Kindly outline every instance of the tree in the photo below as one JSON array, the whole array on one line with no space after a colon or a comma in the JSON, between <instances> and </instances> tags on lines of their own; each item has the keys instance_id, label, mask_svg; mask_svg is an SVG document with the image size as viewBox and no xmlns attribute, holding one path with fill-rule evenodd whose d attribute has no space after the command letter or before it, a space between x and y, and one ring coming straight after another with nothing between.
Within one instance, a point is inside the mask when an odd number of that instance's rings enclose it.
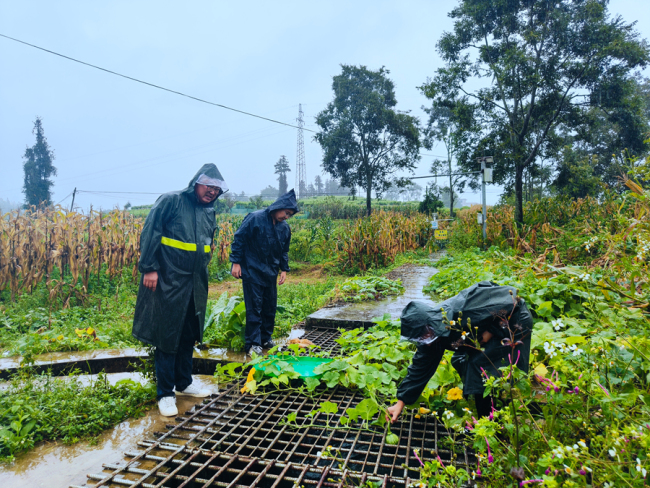
<instances>
[{"instance_id":1,"label":"tree","mask_svg":"<svg viewBox=\"0 0 650 488\"><path fill-rule=\"evenodd\" d=\"M437 70L435 77L422 87L423 93L435 103L461 99L482 123L482 135L476 139L475 151L459 162L466 168L476 170L475 156L487 154L495 157L494 179L496 183L514 186L516 201L515 219L523 223L523 174L546 150L559 148L556 138L558 130L576 131L590 122L585 113L592 107L610 110L620 105L632 70L646 66L650 58L648 46L639 39L631 24L625 24L620 17L609 18L606 0L559 0L555 3L544 0L461 0L460 5L449 14L455 21L453 32L444 34L436 46L447 65Z\"/></svg>"},{"instance_id":2,"label":"tree","mask_svg":"<svg viewBox=\"0 0 650 488\"><path fill-rule=\"evenodd\" d=\"M383 196L388 200L399 200L404 199L407 201L416 201L420 199L422 192L423 188L419 185L412 182L407 185L401 188L395 185L391 185L387 190Z\"/></svg>"},{"instance_id":3,"label":"tree","mask_svg":"<svg viewBox=\"0 0 650 488\"><path fill-rule=\"evenodd\" d=\"M471 107L466 103L466 99L448 99L443 102L435 100L430 108L422 108L430 115L423 143L426 148L430 150L433 146L433 141L443 141L447 155L447 161L436 159L432 164L430 171L433 174L441 173L448 174L449 188L453 190L447 193L450 198L449 203L450 217L454 218L454 208L456 192L462 192L468 177L458 174L461 170L454 168L453 160L459 156L467 158L471 151L472 135L478 131Z\"/></svg>"},{"instance_id":4,"label":"tree","mask_svg":"<svg viewBox=\"0 0 650 488\"><path fill-rule=\"evenodd\" d=\"M324 153L322 166L327 173L341 180L342 185L351 188L358 186L366 190L367 214L371 213L371 195L373 190L382 192L391 184L390 176L398 170L412 170L419 159L420 140L418 120L414 117L396 110L396 101L393 82L387 77L389 71L383 67L375 72L363 66L342 65L342 74L333 77L334 100L315 118L320 130L314 137L319 142ZM407 182L400 179L400 186Z\"/></svg>"},{"instance_id":5,"label":"tree","mask_svg":"<svg viewBox=\"0 0 650 488\"><path fill-rule=\"evenodd\" d=\"M34 123L33 133L36 134L36 143L31 147L27 147L23 157L24 179L23 193L25 194L26 201L26 205L43 206L47 206L51 204L51 194L50 190L54 183L50 180L51 176L56 176L57 171L52 163L55 158L54 153L50 148L45 137L40 117L37 117Z\"/></svg>"},{"instance_id":6,"label":"tree","mask_svg":"<svg viewBox=\"0 0 650 488\"><path fill-rule=\"evenodd\" d=\"M438 187L435 183L431 183L426 186L425 191L425 196L423 201L419 205L419 212L425 213L429 215L435 212L439 209L444 207L444 205L440 198L440 191Z\"/></svg>"},{"instance_id":7,"label":"tree","mask_svg":"<svg viewBox=\"0 0 650 488\"><path fill-rule=\"evenodd\" d=\"M228 210L228 213L231 213L232 208L236 205L236 200L230 193L226 192L218 199L223 201L223 203Z\"/></svg>"},{"instance_id":8,"label":"tree","mask_svg":"<svg viewBox=\"0 0 650 488\"><path fill-rule=\"evenodd\" d=\"M576 152L567 147L564 152L564 157L562 162L558 169L558 176L553 184L554 189L561 195L568 196L572 198L583 198L590 195L597 196L600 192L602 184L601 179L595 175L595 169L597 161L597 157L593 156L579 159Z\"/></svg>"},{"instance_id":9,"label":"tree","mask_svg":"<svg viewBox=\"0 0 650 488\"><path fill-rule=\"evenodd\" d=\"M321 178L320 175L316 175L314 182L314 187L315 185L316 190L319 195L323 193L323 183Z\"/></svg>"},{"instance_id":10,"label":"tree","mask_svg":"<svg viewBox=\"0 0 650 488\"><path fill-rule=\"evenodd\" d=\"M278 196L284 194L279 192L278 188L273 187L272 185L268 185L267 187L260 192L260 196L264 199L275 200ZM286 184L286 179L285 181L285 186Z\"/></svg>"},{"instance_id":11,"label":"tree","mask_svg":"<svg viewBox=\"0 0 650 488\"><path fill-rule=\"evenodd\" d=\"M251 204L255 206L256 209L260 209L264 206L264 202L262 196L260 195L256 195L249 198Z\"/></svg>"},{"instance_id":12,"label":"tree","mask_svg":"<svg viewBox=\"0 0 650 488\"><path fill-rule=\"evenodd\" d=\"M288 185L287 180L286 173L291 171L290 168L289 163L286 157L283 154L275 164L275 174L279 175L278 179L279 187L279 195L284 195L288 190Z\"/></svg>"}]
</instances>

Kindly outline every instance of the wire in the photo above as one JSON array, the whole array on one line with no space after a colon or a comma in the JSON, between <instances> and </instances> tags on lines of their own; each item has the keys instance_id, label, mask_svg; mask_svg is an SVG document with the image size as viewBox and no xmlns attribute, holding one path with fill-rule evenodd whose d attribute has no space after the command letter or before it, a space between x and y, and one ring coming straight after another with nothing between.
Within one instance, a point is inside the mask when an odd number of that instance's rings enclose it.
<instances>
[{"instance_id":1,"label":"wire","mask_svg":"<svg viewBox=\"0 0 650 488\"><path fill-rule=\"evenodd\" d=\"M152 87L188 98L197 101L221 108L252 117L293 128L300 129L316 134L317 130L310 129L304 126L302 127L248 112L187 94L179 91L168 88L149 82L123 74L86 62L77 59L21 40L5 35L0 33L0 37L8 39L34 48L95 69ZM442 158L446 158L447 156L436 155L432 154L423 154L421 156Z\"/></svg>"},{"instance_id":2,"label":"wire","mask_svg":"<svg viewBox=\"0 0 650 488\"><path fill-rule=\"evenodd\" d=\"M54 204L56 205L54 206L59 205L69 197L73 194L72 193L71 191L69 194L56 204Z\"/></svg>"},{"instance_id":3,"label":"wire","mask_svg":"<svg viewBox=\"0 0 650 488\"><path fill-rule=\"evenodd\" d=\"M213 102L200 98L175 90L174 90L126 75L86 62L65 55L21 40L0 33L0 37L8 39L34 48L69 60L77 63L103 71L107 73L133 81L155 88L185 97L197 101L228 110L263 120L293 128L300 129L298 126L266 117L241 110L221 104ZM316 133L316 131L302 127L302 129L309 132Z\"/></svg>"}]
</instances>

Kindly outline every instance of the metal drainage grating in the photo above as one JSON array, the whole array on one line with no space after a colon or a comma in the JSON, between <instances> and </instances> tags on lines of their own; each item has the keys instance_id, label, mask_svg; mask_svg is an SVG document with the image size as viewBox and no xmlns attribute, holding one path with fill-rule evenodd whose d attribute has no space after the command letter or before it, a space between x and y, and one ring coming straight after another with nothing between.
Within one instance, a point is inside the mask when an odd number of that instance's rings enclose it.
<instances>
[{"instance_id":1,"label":"metal drainage grating","mask_svg":"<svg viewBox=\"0 0 650 488\"><path fill-rule=\"evenodd\" d=\"M313 398L280 391L261 396L240 395L238 383L205 404L197 406L189 417L182 417L155 441L139 442L144 451L126 454L131 460L121 465L104 465L112 473L105 475L89 475L89 479L98 481L94 487L121 486L193 487L204 486L229 486L291 487L295 485L324 486L344 486L372 480L383 486L405 487L419 475L415 470L419 464L412 451L418 448L423 462L438 457L444 462L467 467L475 464L475 458L460 444L454 444L437 422L431 417L416 419L413 413L391 427L401 440L397 446L384 443L385 430L344 429L339 422L346 409L354 407L364 398L357 393L340 388L321 392ZM338 404L338 413L327 416L322 413L310 414L323 400ZM324 459L316 454L329 446L338 453L338 459ZM296 423L304 428L296 429L284 423L287 413L296 412Z\"/></svg>"},{"instance_id":2,"label":"metal drainage grating","mask_svg":"<svg viewBox=\"0 0 650 488\"><path fill-rule=\"evenodd\" d=\"M340 336L340 332L335 329L322 327L308 328L300 339L307 339L321 348L316 352L321 352L329 356L334 356L340 354L340 346L336 341Z\"/></svg>"}]
</instances>

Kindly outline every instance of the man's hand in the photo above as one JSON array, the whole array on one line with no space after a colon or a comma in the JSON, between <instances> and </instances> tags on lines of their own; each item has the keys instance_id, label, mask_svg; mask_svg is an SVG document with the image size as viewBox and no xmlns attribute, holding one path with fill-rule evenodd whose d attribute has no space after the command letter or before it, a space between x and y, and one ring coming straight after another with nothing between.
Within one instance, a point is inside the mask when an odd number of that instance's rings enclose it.
<instances>
[{"instance_id":1,"label":"man's hand","mask_svg":"<svg viewBox=\"0 0 650 488\"><path fill-rule=\"evenodd\" d=\"M279 284L280 285L284 284L284 283L286 280L286 275L287 275L286 271L282 271L280 275Z\"/></svg>"},{"instance_id":2,"label":"man's hand","mask_svg":"<svg viewBox=\"0 0 650 488\"><path fill-rule=\"evenodd\" d=\"M405 405L404 401L398 400L395 404L387 409L386 417L386 421L391 423L391 424L395 422L399 417Z\"/></svg>"},{"instance_id":3,"label":"man's hand","mask_svg":"<svg viewBox=\"0 0 650 488\"><path fill-rule=\"evenodd\" d=\"M480 341L481 345L484 345L488 343L486 342L489 342L493 336L493 334L488 331L484 331L483 333Z\"/></svg>"},{"instance_id":4,"label":"man's hand","mask_svg":"<svg viewBox=\"0 0 650 488\"><path fill-rule=\"evenodd\" d=\"M148 273L144 274L143 280L143 284L144 286L152 291L155 291L157 284L158 279L158 275L157 271L153 271Z\"/></svg>"},{"instance_id":5,"label":"man's hand","mask_svg":"<svg viewBox=\"0 0 650 488\"><path fill-rule=\"evenodd\" d=\"M238 279L241 278L241 268L240 264L234 263L233 264L231 272L231 273L233 277Z\"/></svg>"}]
</instances>

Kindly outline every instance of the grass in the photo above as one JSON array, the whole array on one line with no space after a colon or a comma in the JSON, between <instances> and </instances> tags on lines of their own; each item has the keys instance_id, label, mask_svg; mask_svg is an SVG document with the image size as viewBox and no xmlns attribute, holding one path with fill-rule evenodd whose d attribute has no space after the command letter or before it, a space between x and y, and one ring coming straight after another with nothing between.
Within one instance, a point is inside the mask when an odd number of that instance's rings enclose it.
<instances>
[{"instance_id":1,"label":"grass","mask_svg":"<svg viewBox=\"0 0 650 488\"><path fill-rule=\"evenodd\" d=\"M153 403L156 395L154 386L150 384L145 386L130 380L123 380L114 385L109 384L105 375L100 374L90 385L84 386L77 377L57 378L47 375L33 376L17 375L0 397L0 461L12 461L15 455L33 447L37 442L59 440L65 443L75 443L83 439L95 437L104 430L129 417L141 416Z\"/></svg>"}]
</instances>

